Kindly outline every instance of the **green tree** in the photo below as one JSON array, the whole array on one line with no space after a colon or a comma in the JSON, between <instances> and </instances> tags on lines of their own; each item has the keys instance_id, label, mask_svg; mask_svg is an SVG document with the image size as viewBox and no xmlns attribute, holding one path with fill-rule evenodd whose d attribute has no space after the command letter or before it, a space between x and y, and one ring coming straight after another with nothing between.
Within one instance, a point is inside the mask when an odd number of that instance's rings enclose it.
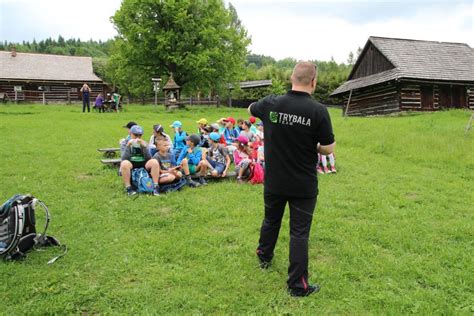
<instances>
[{"instance_id":1,"label":"green tree","mask_svg":"<svg viewBox=\"0 0 474 316\"><path fill-rule=\"evenodd\" d=\"M65 46L65 42L64 37L63 38L60 34L58 37L58 41L57 42L60 47L64 47Z\"/></svg>"},{"instance_id":2,"label":"green tree","mask_svg":"<svg viewBox=\"0 0 474 316\"><path fill-rule=\"evenodd\" d=\"M148 76L149 70L142 65L132 65L125 54L113 54L110 58L105 68L105 73L104 77L115 85L119 85L122 94L139 97L144 99L146 95L152 94L152 88L151 77ZM127 47L123 41L116 41L114 44L114 50L126 51Z\"/></svg>"},{"instance_id":3,"label":"green tree","mask_svg":"<svg viewBox=\"0 0 474 316\"><path fill-rule=\"evenodd\" d=\"M350 65L354 65L355 61L353 52L351 51L348 56L347 63Z\"/></svg>"},{"instance_id":4,"label":"green tree","mask_svg":"<svg viewBox=\"0 0 474 316\"><path fill-rule=\"evenodd\" d=\"M361 54L362 52L362 48L360 47L359 46L356 52L355 60L357 60Z\"/></svg>"},{"instance_id":5,"label":"green tree","mask_svg":"<svg viewBox=\"0 0 474 316\"><path fill-rule=\"evenodd\" d=\"M113 54L113 61L120 61L118 66L110 67L118 73L113 76L119 85L129 91L142 91L144 87L149 87L151 76L166 76L170 73L174 74L175 80L188 92L200 91L205 92L222 92L226 87L227 83L238 81L242 77L248 45L250 41L246 31L241 24L234 7L227 9L222 0L124 0L120 8L112 18L118 32L117 44ZM140 87L125 88L132 84L125 74L138 70L144 74L140 76L146 79L141 82L136 82Z\"/></svg>"},{"instance_id":6,"label":"green tree","mask_svg":"<svg viewBox=\"0 0 474 316\"><path fill-rule=\"evenodd\" d=\"M254 64L259 68L263 66L276 63L275 59L269 56L259 55L253 54L249 54L247 57L247 65L252 64Z\"/></svg>"}]
</instances>

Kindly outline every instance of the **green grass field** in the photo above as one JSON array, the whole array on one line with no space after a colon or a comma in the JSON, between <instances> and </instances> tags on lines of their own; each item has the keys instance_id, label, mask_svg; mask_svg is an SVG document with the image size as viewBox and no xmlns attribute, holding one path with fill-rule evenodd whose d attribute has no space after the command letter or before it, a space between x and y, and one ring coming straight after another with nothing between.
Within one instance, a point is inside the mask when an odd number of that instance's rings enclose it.
<instances>
[{"instance_id":1,"label":"green grass field","mask_svg":"<svg viewBox=\"0 0 474 316\"><path fill-rule=\"evenodd\" d=\"M204 117L214 120L224 116L246 117L245 109L203 108L168 113L149 106L130 106L125 113L82 114L78 106L2 105L0 109L0 200L4 201L15 193L32 193L48 205L53 217L49 232L69 247L69 253L51 266L45 263L60 252L58 248L32 252L24 262L0 263L1 314L173 314L470 314L474 313L473 211L474 157L474 130L465 137L464 129L470 115L467 110L407 115L398 117L342 118L339 110L330 110L337 141L337 174L320 176L320 192L310 240L310 280L321 285L321 293L298 300L286 294L286 279L288 248L288 214L285 215L273 267L267 271L260 271L254 254L263 213L262 186L240 185L230 180L159 197L145 196L130 200L125 194L116 170L102 166L97 148L115 146L125 134L122 125L133 119L145 127L145 139L149 139L152 124L161 123L167 126L175 119L182 120L186 131L195 131L195 120Z\"/></svg>"}]
</instances>

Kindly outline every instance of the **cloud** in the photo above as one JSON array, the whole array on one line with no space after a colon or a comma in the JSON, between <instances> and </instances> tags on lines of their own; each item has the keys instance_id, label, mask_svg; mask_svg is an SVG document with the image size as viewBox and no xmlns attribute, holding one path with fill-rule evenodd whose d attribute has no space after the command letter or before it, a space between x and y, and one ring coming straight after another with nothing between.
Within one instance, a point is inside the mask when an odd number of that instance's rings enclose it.
<instances>
[{"instance_id":1,"label":"cloud","mask_svg":"<svg viewBox=\"0 0 474 316\"><path fill-rule=\"evenodd\" d=\"M373 35L378 36L467 43L474 48L474 33L473 29L474 5L472 1L459 0L447 1L411 0L388 1L310 0L230 0L236 8L239 16L252 38L251 49L253 53L269 55L279 59L286 58L328 60L332 57L339 62L345 62L350 52L356 52L358 47L363 47L369 36ZM61 35L67 38L96 39L106 40L113 37L116 33L109 19L120 6L122 0L109 0L105 1L93 0L70 1L62 0L0 0L0 40L17 41L48 38Z\"/></svg>"},{"instance_id":2,"label":"cloud","mask_svg":"<svg viewBox=\"0 0 474 316\"><path fill-rule=\"evenodd\" d=\"M80 38L84 40L93 39L100 39L104 40L113 37L116 33L109 19L120 6L121 0L110 0L106 1L84 0L79 1L43 0L39 1L31 0L0 0L0 39L4 40L13 41L32 40L33 38L40 39L51 37L55 38L59 35L69 38Z\"/></svg>"},{"instance_id":3,"label":"cloud","mask_svg":"<svg viewBox=\"0 0 474 316\"><path fill-rule=\"evenodd\" d=\"M251 49L253 53L269 55L279 59L287 57L293 57L297 59L309 59L328 60L332 57L338 62L345 62L350 51L355 52L358 47L363 47L370 35L378 36L467 43L472 47L474 46L473 17L473 5L464 3L451 4L448 11L446 5L423 5L406 16L400 15L391 16L384 19L366 18L364 22L358 22L345 18L344 4L339 3L339 14L334 14L334 8L329 16L320 11L311 12L309 5L306 14L296 14L291 9L284 10L284 6L267 7L265 12L261 11L261 4L267 2L259 0L250 8L243 5L248 2L244 0L235 3L239 16L252 37ZM370 13L375 16L380 15L379 11L384 9L383 5ZM407 3L399 3L406 11L410 11Z\"/></svg>"}]
</instances>

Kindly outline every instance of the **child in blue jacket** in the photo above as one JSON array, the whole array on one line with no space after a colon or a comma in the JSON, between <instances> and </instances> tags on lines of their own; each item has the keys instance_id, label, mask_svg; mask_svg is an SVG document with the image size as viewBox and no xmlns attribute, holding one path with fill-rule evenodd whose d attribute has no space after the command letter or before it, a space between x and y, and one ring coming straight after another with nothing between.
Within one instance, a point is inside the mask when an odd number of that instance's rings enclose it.
<instances>
[{"instance_id":1,"label":"child in blue jacket","mask_svg":"<svg viewBox=\"0 0 474 316\"><path fill-rule=\"evenodd\" d=\"M177 164L181 166L185 174L189 174L191 175L195 174L201 170L202 166L205 162L202 160L203 156L201 148L198 145L200 141L200 137L195 134L186 137L186 145L181 152L177 160ZM199 184L208 184L201 175L199 179Z\"/></svg>"},{"instance_id":2,"label":"child in blue jacket","mask_svg":"<svg viewBox=\"0 0 474 316\"><path fill-rule=\"evenodd\" d=\"M186 146L186 141L187 133L182 130L182 123L179 121L175 121L169 126L172 127L175 131L175 135L173 141L173 150L175 153L177 159L181 153L182 149Z\"/></svg>"}]
</instances>

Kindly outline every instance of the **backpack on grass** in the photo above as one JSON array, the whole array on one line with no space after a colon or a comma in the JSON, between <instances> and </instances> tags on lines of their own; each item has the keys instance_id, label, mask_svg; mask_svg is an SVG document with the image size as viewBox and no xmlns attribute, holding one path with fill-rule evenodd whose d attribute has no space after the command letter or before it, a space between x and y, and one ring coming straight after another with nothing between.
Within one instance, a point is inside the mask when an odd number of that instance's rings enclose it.
<instances>
[{"instance_id":1,"label":"backpack on grass","mask_svg":"<svg viewBox=\"0 0 474 316\"><path fill-rule=\"evenodd\" d=\"M169 193L181 190L187 183L188 182L184 179L182 178L180 179L175 181L171 183L165 184L161 184L160 187L160 193Z\"/></svg>"},{"instance_id":2,"label":"backpack on grass","mask_svg":"<svg viewBox=\"0 0 474 316\"><path fill-rule=\"evenodd\" d=\"M253 184L260 184L264 182L264 170L261 164L257 162L252 162L251 167L251 174L249 178L249 182Z\"/></svg>"},{"instance_id":3,"label":"backpack on grass","mask_svg":"<svg viewBox=\"0 0 474 316\"><path fill-rule=\"evenodd\" d=\"M154 189L153 181L145 168L135 168L137 169L132 169L132 183L135 188L136 188L138 193L152 193Z\"/></svg>"},{"instance_id":4,"label":"backpack on grass","mask_svg":"<svg viewBox=\"0 0 474 316\"><path fill-rule=\"evenodd\" d=\"M0 206L0 257L6 260L18 260L26 258L26 253L33 249L41 247L57 246L61 246L58 240L51 236L45 235L49 224L50 218L49 210L43 202L30 195L15 195ZM36 223L35 212L38 205L44 209L46 216L44 231L41 234L36 232ZM67 248L63 244L64 253L50 260L48 264L54 263L58 259L66 254Z\"/></svg>"}]
</instances>

